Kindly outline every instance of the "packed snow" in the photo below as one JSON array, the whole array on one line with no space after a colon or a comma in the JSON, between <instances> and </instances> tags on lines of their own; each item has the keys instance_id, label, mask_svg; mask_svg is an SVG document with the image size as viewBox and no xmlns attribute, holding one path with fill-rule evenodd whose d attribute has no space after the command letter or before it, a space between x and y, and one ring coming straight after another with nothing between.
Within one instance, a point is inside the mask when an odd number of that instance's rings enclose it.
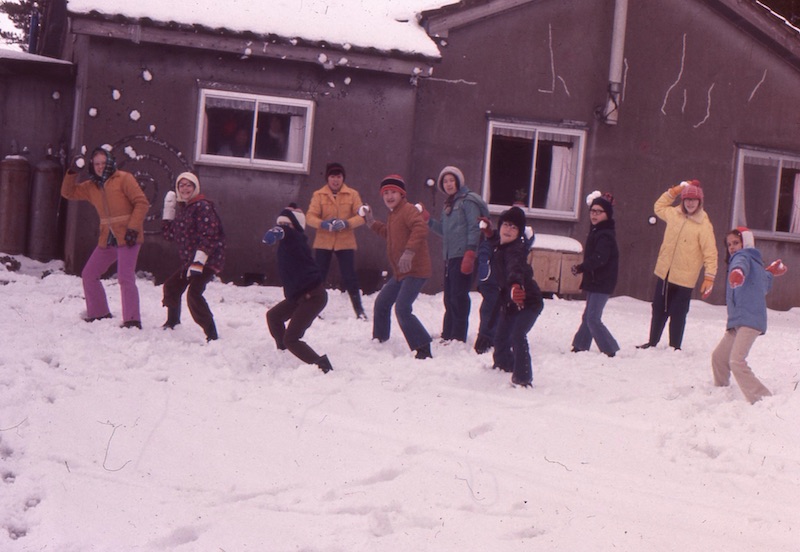
<instances>
[{"instance_id":1,"label":"packed snow","mask_svg":"<svg viewBox=\"0 0 800 552\"><path fill-rule=\"evenodd\" d=\"M282 298L281 288L211 283L206 295L215 314L221 340L208 344L184 307L183 323L172 331L162 329L161 288L143 273L139 280L144 330L120 328L119 288L114 277L105 281L114 318L86 324L81 278L63 273L61 262L39 263L20 256L21 270L0 272L0 551L95 551L465 551L794 551L800 541L799 310L769 313L769 331L757 340L749 359L754 370L775 395L750 406L736 387L713 388L709 356L725 327L725 307L692 302L683 350L634 348L648 337L649 303L626 297L611 298L603 318L623 348L614 359L593 351L573 354L569 346L584 306L583 300L549 299L529 338L533 354L534 388L512 388L508 374L492 370L490 355L477 355L468 344L440 344L442 295L420 295L414 309L434 337L433 360L415 361L395 323L389 343L371 341L371 322L356 320L346 294L331 290L327 307L305 335L309 344L332 359L334 370L327 374L276 348L265 327L264 311ZM475 339L479 296L474 293L469 340ZM363 298L369 313L376 295Z\"/></svg>"},{"instance_id":2,"label":"packed snow","mask_svg":"<svg viewBox=\"0 0 800 552\"><path fill-rule=\"evenodd\" d=\"M417 22L416 15L423 11L457 3L458 0L270 0L266 3L262 0L173 0L169 2L147 0L136 2L125 0L68 0L68 10L75 13L96 12L109 15L122 15L132 18L145 18L162 22L175 22L188 25L199 25L213 29L222 28L237 32L247 32L313 41L322 41L343 46L354 46L389 51L393 50L436 57L440 55L438 47Z\"/></svg>"}]
</instances>

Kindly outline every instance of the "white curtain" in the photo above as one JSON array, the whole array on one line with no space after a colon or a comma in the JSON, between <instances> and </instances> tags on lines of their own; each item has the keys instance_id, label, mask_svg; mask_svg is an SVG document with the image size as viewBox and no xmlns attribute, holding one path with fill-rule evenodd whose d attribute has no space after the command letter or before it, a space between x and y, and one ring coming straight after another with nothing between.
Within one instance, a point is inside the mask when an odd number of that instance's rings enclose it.
<instances>
[{"instance_id":1,"label":"white curtain","mask_svg":"<svg viewBox=\"0 0 800 552\"><path fill-rule=\"evenodd\" d=\"M800 173L795 175L794 181L792 209L790 223L790 233L800 233Z\"/></svg>"},{"instance_id":2,"label":"white curtain","mask_svg":"<svg viewBox=\"0 0 800 552\"><path fill-rule=\"evenodd\" d=\"M292 116L289 131L289 137L286 161L294 163L299 163L303 161L303 155L305 139L306 125L306 118L301 116Z\"/></svg>"},{"instance_id":3,"label":"white curtain","mask_svg":"<svg viewBox=\"0 0 800 552\"><path fill-rule=\"evenodd\" d=\"M744 164L742 164L742 168L738 172L736 185L735 189L736 197L735 203L736 207L736 211L734 214L734 222L736 226L747 226L747 222L745 204L745 189Z\"/></svg>"},{"instance_id":4,"label":"white curtain","mask_svg":"<svg viewBox=\"0 0 800 552\"><path fill-rule=\"evenodd\" d=\"M571 187L573 181L573 177L571 173L572 161L572 151L570 147L555 145L552 148L552 160L548 195L546 205L547 210L566 211L571 209L573 198Z\"/></svg>"}]
</instances>

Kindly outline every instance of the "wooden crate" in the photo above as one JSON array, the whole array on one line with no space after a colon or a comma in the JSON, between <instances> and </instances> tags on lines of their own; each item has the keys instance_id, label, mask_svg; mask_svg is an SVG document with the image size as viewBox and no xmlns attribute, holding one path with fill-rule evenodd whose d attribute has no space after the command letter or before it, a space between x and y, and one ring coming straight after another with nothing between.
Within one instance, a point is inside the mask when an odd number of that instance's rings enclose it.
<instances>
[{"instance_id":1,"label":"wooden crate","mask_svg":"<svg viewBox=\"0 0 800 552\"><path fill-rule=\"evenodd\" d=\"M574 295L580 293L581 275L574 276L571 272L571 267L582 262L583 255L579 253L545 250L533 248L529 253L528 262L533 266L534 277L542 292L563 295Z\"/></svg>"}]
</instances>

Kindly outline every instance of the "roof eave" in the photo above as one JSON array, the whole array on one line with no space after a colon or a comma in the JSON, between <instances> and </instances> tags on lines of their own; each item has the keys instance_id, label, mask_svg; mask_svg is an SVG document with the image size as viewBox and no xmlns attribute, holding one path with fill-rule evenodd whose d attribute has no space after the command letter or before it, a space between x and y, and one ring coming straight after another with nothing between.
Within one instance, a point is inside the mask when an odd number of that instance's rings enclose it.
<instances>
[{"instance_id":1,"label":"roof eave","mask_svg":"<svg viewBox=\"0 0 800 552\"><path fill-rule=\"evenodd\" d=\"M119 16L107 17L93 12L92 14L71 14L71 33L127 40L136 43L160 44L235 54L243 57L277 59L320 64L327 69L338 67L359 69L415 76L428 76L432 71L432 65L440 60L434 57L397 51L383 51L376 49L334 44L321 41L311 41L293 37L285 37L273 34L265 35L237 32L226 29L213 29L197 25L186 25L173 22L157 22L145 19L130 19Z\"/></svg>"}]
</instances>

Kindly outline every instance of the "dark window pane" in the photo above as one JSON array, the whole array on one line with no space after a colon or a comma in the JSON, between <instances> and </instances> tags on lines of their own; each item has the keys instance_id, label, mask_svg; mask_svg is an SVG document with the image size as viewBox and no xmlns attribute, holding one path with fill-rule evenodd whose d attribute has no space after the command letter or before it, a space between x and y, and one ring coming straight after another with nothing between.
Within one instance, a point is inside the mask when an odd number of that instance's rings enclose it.
<instances>
[{"instance_id":1,"label":"dark window pane","mask_svg":"<svg viewBox=\"0 0 800 552\"><path fill-rule=\"evenodd\" d=\"M258 129L256 135L256 158L262 159L286 161L289 138L289 129L291 116L287 114L280 114L265 112L261 111L258 116Z\"/></svg>"},{"instance_id":2,"label":"dark window pane","mask_svg":"<svg viewBox=\"0 0 800 552\"><path fill-rule=\"evenodd\" d=\"M749 163L745 159L744 170L744 186L745 190L744 197L746 220L749 227L755 229L772 231L775 218L774 207L775 191L778 180L778 167L774 165ZM763 164L763 159L758 161Z\"/></svg>"},{"instance_id":3,"label":"dark window pane","mask_svg":"<svg viewBox=\"0 0 800 552\"><path fill-rule=\"evenodd\" d=\"M517 201L523 202L526 206L529 205L529 191L533 159L533 144L531 140L506 136L492 135L492 142L490 168L490 180L491 184L489 202L493 204L504 205L511 205Z\"/></svg>"},{"instance_id":4,"label":"dark window pane","mask_svg":"<svg viewBox=\"0 0 800 552\"><path fill-rule=\"evenodd\" d=\"M224 156L243 157L250 158L251 144L251 138L253 129L255 102L236 101L229 107L215 107L214 104L221 104L220 100L209 98L206 104L206 115L208 123L207 130L207 153Z\"/></svg>"}]
</instances>

